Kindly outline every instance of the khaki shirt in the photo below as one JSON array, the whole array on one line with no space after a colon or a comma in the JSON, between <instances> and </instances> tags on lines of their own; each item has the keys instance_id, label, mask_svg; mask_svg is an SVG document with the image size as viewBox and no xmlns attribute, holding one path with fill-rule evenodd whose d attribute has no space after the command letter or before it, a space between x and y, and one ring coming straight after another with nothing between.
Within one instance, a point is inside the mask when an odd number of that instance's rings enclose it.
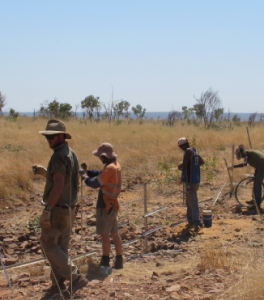
<instances>
[{"instance_id":1,"label":"khaki shirt","mask_svg":"<svg viewBox=\"0 0 264 300\"><path fill-rule=\"evenodd\" d=\"M79 164L78 159L76 155L73 150L69 147L67 141L61 145L55 148L52 156L48 165L46 177L46 183L43 196L43 202L46 203L48 202L49 196L54 184L53 179L53 172L59 172L65 176L65 180L64 187L57 204L63 205L67 205L71 206L71 205L76 203L77 199L77 195L79 186L79 178L78 174L79 168Z\"/></svg>"},{"instance_id":2,"label":"khaki shirt","mask_svg":"<svg viewBox=\"0 0 264 300\"><path fill-rule=\"evenodd\" d=\"M246 150L245 152L248 157L247 163L251 166L255 168L264 168L264 155L261 151L257 150Z\"/></svg>"}]
</instances>

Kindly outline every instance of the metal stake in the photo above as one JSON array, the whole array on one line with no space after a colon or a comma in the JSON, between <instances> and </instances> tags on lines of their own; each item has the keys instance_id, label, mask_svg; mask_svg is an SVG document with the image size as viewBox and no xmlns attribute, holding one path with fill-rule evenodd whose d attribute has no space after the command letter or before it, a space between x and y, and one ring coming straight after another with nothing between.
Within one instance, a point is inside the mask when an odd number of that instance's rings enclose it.
<instances>
[{"instance_id":1,"label":"metal stake","mask_svg":"<svg viewBox=\"0 0 264 300\"><path fill-rule=\"evenodd\" d=\"M147 213L147 185L148 184L144 183L144 215L148 214ZM145 251L147 254L148 250L148 243L147 236L144 237L145 243ZM145 232L149 231L148 230L148 224L147 219L149 218L145 217L144 219L145 225Z\"/></svg>"},{"instance_id":2,"label":"metal stake","mask_svg":"<svg viewBox=\"0 0 264 300\"><path fill-rule=\"evenodd\" d=\"M5 268L5 266L2 260L1 254L0 257L1 263L5 273L7 279L11 290L12 292L13 293L14 293L12 285L7 272Z\"/></svg>"}]
</instances>

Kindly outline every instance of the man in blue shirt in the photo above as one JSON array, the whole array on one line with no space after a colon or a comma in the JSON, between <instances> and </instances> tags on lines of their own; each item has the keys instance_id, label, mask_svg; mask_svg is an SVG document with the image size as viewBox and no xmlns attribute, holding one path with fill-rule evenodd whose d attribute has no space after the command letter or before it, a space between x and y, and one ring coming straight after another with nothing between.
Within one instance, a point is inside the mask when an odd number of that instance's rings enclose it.
<instances>
[{"instance_id":1,"label":"man in blue shirt","mask_svg":"<svg viewBox=\"0 0 264 300\"><path fill-rule=\"evenodd\" d=\"M182 182L186 184L186 194L187 216L188 224L186 229L190 229L194 226L197 233L202 227L202 222L200 218L197 193L199 187L200 179L200 165L204 164L203 160L196 151L196 149L190 146L187 138L183 137L178 140L178 146L184 151L183 164L178 165L178 169L182 171Z\"/></svg>"}]
</instances>

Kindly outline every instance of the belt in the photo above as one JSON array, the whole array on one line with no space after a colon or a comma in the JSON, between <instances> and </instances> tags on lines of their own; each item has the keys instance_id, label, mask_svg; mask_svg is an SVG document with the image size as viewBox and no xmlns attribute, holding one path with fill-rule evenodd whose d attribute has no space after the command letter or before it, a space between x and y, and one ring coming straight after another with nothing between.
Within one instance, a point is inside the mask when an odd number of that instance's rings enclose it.
<instances>
[{"instance_id":1,"label":"belt","mask_svg":"<svg viewBox=\"0 0 264 300\"><path fill-rule=\"evenodd\" d=\"M68 208L73 209L75 206L75 204L71 205L72 206L62 205L56 204L55 207L57 207L65 209L70 209Z\"/></svg>"}]
</instances>

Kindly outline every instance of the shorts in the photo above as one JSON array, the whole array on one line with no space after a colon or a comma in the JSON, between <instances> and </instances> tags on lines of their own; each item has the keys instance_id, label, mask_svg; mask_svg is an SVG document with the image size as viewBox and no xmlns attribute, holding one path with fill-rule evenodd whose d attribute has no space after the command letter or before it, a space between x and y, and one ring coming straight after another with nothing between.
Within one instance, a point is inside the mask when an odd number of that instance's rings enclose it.
<instances>
[{"instance_id":1,"label":"shorts","mask_svg":"<svg viewBox=\"0 0 264 300\"><path fill-rule=\"evenodd\" d=\"M118 231L118 219L117 217L118 213L113 209L111 209L110 213L104 208L97 208L96 211L96 233L98 234L102 234L117 233Z\"/></svg>"}]
</instances>

